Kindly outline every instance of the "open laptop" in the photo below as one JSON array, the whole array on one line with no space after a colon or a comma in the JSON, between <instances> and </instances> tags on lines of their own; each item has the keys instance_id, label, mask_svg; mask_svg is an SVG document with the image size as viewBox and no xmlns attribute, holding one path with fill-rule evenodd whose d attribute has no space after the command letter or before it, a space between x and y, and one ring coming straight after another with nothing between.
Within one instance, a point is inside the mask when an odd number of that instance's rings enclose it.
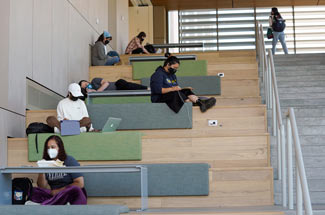
<instances>
[{"instance_id":1,"label":"open laptop","mask_svg":"<svg viewBox=\"0 0 325 215\"><path fill-rule=\"evenodd\" d=\"M103 128L102 127L102 132L112 132L116 131L116 130L120 124L122 120L123 119L119 118L109 117Z\"/></svg>"},{"instance_id":2,"label":"open laptop","mask_svg":"<svg viewBox=\"0 0 325 215\"><path fill-rule=\"evenodd\" d=\"M61 123L61 136L74 135L80 135L80 122L77 120L62 120Z\"/></svg>"}]
</instances>

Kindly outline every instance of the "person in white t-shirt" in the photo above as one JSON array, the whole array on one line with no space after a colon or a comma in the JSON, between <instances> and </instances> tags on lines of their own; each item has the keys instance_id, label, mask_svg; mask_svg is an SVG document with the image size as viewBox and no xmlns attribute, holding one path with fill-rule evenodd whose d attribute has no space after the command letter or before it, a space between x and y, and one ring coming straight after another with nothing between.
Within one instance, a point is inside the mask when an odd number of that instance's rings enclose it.
<instances>
[{"instance_id":1,"label":"person in white t-shirt","mask_svg":"<svg viewBox=\"0 0 325 215\"><path fill-rule=\"evenodd\" d=\"M91 123L85 103L81 100L80 101L79 97L84 96L82 95L80 86L76 83L72 83L69 85L68 92L69 92L68 97L60 101L57 107L57 118L54 116L49 116L47 119L47 123L49 126L54 128L56 133L60 133L60 121L65 120L79 120L80 122L80 130L81 132L85 132L94 130L92 127Z\"/></svg>"}]
</instances>

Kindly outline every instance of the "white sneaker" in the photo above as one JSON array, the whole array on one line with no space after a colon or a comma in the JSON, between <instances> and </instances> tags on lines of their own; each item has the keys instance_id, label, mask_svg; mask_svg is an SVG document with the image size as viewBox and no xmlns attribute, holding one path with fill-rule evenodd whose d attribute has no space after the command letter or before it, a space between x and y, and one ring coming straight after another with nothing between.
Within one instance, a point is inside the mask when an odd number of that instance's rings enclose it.
<instances>
[{"instance_id":1,"label":"white sneaker","mask_svg":"<svg viewBox=\"0 0 325 215\"><path fill-rule=\"evenodd\" d=\"M42 205L39 203L33 202L29 200L25 202L25 205Z\"/></svg>"},{"instance_id":2,"label":"white sneaker","mask_svg":"<svg viewBox=\"0 0 325 215\"><path fill-rule=\"evenodd\" d=\"M158 54L162 53L162 49L161 48L157 48L159 49L155 52Z\"/></svg>"}]
</instances>

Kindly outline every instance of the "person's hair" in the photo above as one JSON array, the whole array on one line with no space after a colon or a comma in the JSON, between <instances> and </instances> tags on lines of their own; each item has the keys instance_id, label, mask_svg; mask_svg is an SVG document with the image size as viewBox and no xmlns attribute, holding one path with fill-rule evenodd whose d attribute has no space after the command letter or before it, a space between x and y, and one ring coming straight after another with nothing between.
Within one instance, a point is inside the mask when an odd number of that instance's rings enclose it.
<instances>
[{"instance_id":1,"label":"person's hair","mask_svg":"<svg viewBox=\"0 0 325 215\"><path fill-rule=\"evenodd\" d=\"M102 41L101 42L106 38L104 38L104 34L102 33L98 38L96 42Z\"/></svg>"},{"instance_id":2,"label":"person's hair","mask_svg":"<svg viewBox=\"0 0 325 215\"><path fill-rule=\"evenodd\" d=\"M167 54L166 52L164 56L167 58L168 58L173 55L170 54L172 53L167 52Z\"/></svg>"},{"instance_id":3,"label":"person's hair","mask_svg":"<svg viewBox=\"0 0 325 215\"><path fill-rule=\"evenodd\" d=\"M82 82L89 82L86 80L80 80L79 83L78 83L82 90Z\"/></svg>"},{"instance_id":4,"label":"person's hair","mask_svg":"<svg viewBox=\"0 0 325 215\"><path fill-rule=\"evenodd\" d=\"M43 153L43 159L48 160L52 160L49 156L47 151L48 149L48 143L50 140L54 140L58 146L59 150L58 149L58 154L57 158L61 161L65 161L65 160L67 157L62 139L58 136L57 135L53 135L49 137L48 137L46 141L45 141Z\"/></svg>"},{"instance_id":5,"label":"person's hair","mask_svg":"<svg viewBox=\"0 0 325 215\"><path fill-rule=\"evenodd\" d=\"M274 16L279 17L281 18L281 14L279 13L277 8L275 7L273 7L271 11L272 12Z\"/></svg>"},{"instance_id":6,"label":"person's hair","mask_svg":"<svg viewBox=\"0 0 325 215\"><path fill-rule=\"evenodd\" d=\"M165 61L163 67L168 66L166 65L180 64L180 63L179 59L175 56L169 56Z\"/></svg>"},{"instance_id":7,"label":"person's hair","mask_svg":"<svg viewBox=\"0 0 325 215\"><path fill-rule=\"evenodd\" d=\"M146 33L145 32L141 32L136 36L139 38L146 37Z\"/></svg>"}]
</instances>

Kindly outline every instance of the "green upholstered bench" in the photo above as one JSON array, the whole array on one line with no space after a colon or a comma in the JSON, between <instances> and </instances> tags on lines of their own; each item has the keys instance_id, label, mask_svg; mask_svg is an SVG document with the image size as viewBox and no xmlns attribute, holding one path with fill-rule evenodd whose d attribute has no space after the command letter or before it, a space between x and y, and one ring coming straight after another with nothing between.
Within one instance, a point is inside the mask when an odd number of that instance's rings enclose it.
<instances>
[{"instance_id":1,"label":"green upholstered bench","mask_svg":"<svg viewBox=\"0 0 325 215\"><path fill-rule=\"evenodd\" d=\"M221 94L221 90L220 77L218 76L181 76L176 79L180 87L192 87L195 94L198 95L219 95ZM141 84L148 86L150 86L150 78L142 78L141 80Z\"/></svg>"},{"instance_id":2,"label":"green upholstered bench","mask_svg":"<svg viewBox=\"0 0 325 215\"><path fill-rule=\"evenodd\" d=\"M167 164L140 164L148 167L148 196L204 196L209 195L209 164L201 163L169 163ZM125 196L140 196L140 173L84 173L85 187L89 196L95 196L93 197L102 196L118 197Z\"/></svg>"},{"instance_id":3,"label":"green upholstered bench","mask_svg":"<svg viewBox=\"0 0 325 215\"><path fill-rule=\"evenodd\" d=\"M179 69L177 73L177 77L186 76L207 76L207 61L203 60L197 60L195 61L191 60L187 60L185 61L181 61L181 63ZM163 65L163 61L153 61L149 62L134 62L132 65L133 75L133 79L135 80L139 80L143 78L149 78L154 73L158 66L159 66Z\"/></svg>"},{"instance_id":4,"label":"green upholstered bench","mask_svg":"<svg viewBox=\"0 0 325 215\"><path fill-rule=\"evenodd\" d=\"M58 205L54 206L32 205L0 205L0 214L11 215L9 214L16 215L24 215L28 214L33 215L51 215L56 214L65 215L69 214L70 215L104 215L102 214L109 215L118 215L122 213L128 213L129 211L128 206L118 205Z\"/></svg>"},{"instance_id":5,"label":"green upholstered bench","mask_svg":"<svg viewBox=\"0 0 325 215\"><path fill-rule=\"evenodd\" d=\"M122 91L115 90L111 90L113 91L94 92L88 93L88 96L86 102L88 104L116 104L135 103L151 103L151 91L149 90L120 90Z\"/></svg>"},{"instance_id":6,"label":"green upholstered bench","mask_svg":"<svg viewBox=\"0 0 325 215\"><path fill-rule=\"evenodd\" d=\"M137 103L133 104L91 104L87 105L88 112L91 119L93 127L97 129L102 129L108 118L111 117L122 118L122 121L118 128L120 130L149 129L161 129L188 128L192 128L192 103L186 103L182 108L177 114L172 111L165 103Z\"/></svg>"},{"instance_id":7,"label":"green upholstered bench","mask_svg":"<svg viewBox=\"0 0 325 215\"><path fill-rule=\"evenodd\" d=\"M65 149L68 154L72 156L76 159L81 161L90 160L142 160L142 143L141 145L142 133L135 131L122 131L120 132L111 132L95 133L91 132L85 133L81 133L80 135L70 136L63 136L62 139L64 143ZM29 161L36 161L42 159L44 144L46 140L49 136L53 135L53 133L46 133L42 134L37 134L37 145L36 142L36 134L28 134L28 157ZM54 134L59 136L59 134Z\"/></svg>"}]
</instances>

